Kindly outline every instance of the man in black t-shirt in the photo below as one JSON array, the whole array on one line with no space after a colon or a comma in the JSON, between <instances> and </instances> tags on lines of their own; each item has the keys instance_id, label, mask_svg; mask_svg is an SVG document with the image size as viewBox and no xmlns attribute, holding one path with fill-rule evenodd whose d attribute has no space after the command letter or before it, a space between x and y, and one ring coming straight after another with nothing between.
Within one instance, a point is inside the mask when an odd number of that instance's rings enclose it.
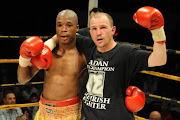
<instances>
[{"instance_id":1,"label":"man in black t-shirt","mask_svg":"<svg viewBox=\"0 0 180 120\"><path fill-rule=\"evenodd\" d=\"M167 59L166 50L165 39L166 41L164 30L163 28L164 22L162 15L157 9L150 7L143 7L138 10L134 16L134 20L143 26L151 30L154 42L153 53L146 51L142 50L133 46L127 45L123 45L114 41L113 36L115 32L116 28L113 23L111 16L105 13L98 13L93 16L90 21L90 33L93 41L88 40L88 38L81 39L77 39L77 43L85 55L87 62L88 75L86 77L82 89L82 120L133 120L134 118L133 113L126 108L130 107L132 106L125 106L125 96L126 90L132 77L138 72L144 70L148 70L148 67L160 66L165 64Z\"/></svg>"},{"instance_id":2,"label":"man in black t-shirt","mask_svg":"<svg viewBox=\"0 0 180 120\"><path fill-rule=\"evenodd\" d=\"M126 91L133 76L138 72L144 70L148 70L148 67L160 66L165 64L167 60L166 47L165 43L166 39L163 27L164 27L164 20L161 13L156 8L150 7L143 7L138 10L135 14L133 18L138 23L142 26L147 28L151 31L152 35L154 41L153 52L149 52L135 47L130 45L123 45L114 41L113 36L116 30L116 26L113 26L113 21L111 16L106 13L97 13L91 18L90 23L90 32L92 40L88 37L82 36L77 36L76 42L78 50L82 51L86 58L88 74L84 80L81 92L82 100L82 120L133 120L134 118L132 111L127 110L132 106L125 106Z\"/></svg>"}]
</instances>

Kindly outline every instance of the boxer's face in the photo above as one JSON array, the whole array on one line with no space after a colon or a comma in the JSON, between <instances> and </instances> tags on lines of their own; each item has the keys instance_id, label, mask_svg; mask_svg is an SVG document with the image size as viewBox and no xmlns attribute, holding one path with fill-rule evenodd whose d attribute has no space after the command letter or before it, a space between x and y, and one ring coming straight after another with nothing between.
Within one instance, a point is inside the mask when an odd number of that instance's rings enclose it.
<instances>
[{"instance_id":1,"label":"boxer's face","mask_svg":"<svg viewBox=\"0 0 180 120\"><path fill-rule=\"evenodd\" d=\"M68 44L71 43L75 38L77 30L78 32L79 26L79 24L78 26L74 19L68 16L64 16L66 15L62 16L61 16L57 18L56 25L56 29L57 37L60 42L60 43L64 44Z\"/></svg>"},{"instance_id":2,"label":"boxer's face","mask_svg":"<svg viewBox=\"0 0 180 120\"><path fill-rule=\"evenodd\" d=\"M115 32L116 29L115 26L112 26L109 20L106 16L102 16L100 17L96 17L98 18L93 17L90 21L90 33L93 40L97 47L102 49L107 47L111 40L113 40L113 36Z\"/></svg>"}]
</instances>

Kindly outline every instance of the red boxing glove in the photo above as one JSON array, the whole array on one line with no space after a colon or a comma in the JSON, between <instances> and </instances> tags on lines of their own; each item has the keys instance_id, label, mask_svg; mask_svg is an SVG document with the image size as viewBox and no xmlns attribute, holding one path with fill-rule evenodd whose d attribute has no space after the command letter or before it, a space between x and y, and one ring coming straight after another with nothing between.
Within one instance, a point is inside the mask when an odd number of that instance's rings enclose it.
<instances>
[{"instance_id":1,"label":"red boxing glove","mask_svg":"<svg viewBox=\"0 0 180 120\"><path fill-rule=\"evenodd\" d=\"M44 44L42 39L38 37L31 37L27 39L22 43L22 44L20 48L20 51L19 64L21 67L27 67L29 65L31 58L31 57L36 56L42 51Z\"/></svg>"},{"instance_id":2,"label":"red boxing glove","mask_svg":"<svg viewBox=\"0 0 180 120\"><path fill-rule=\"evenodd\" d=\"M138 9L136 13L135 13L133 17L134 21L135 21L140 25L144 27L149 29L151 31L152 35L154 41L159 42L165 42L166 40L166 38L164 30L164 20L163 16L159 10L155 8L148 6L144 6L146 7L142 7Z\"/></svg>"},{"instance_id":3,"label":"red boxing glove","mask_svg":"<svg viewBox=\"0 0 180 120\"><path fill-rule=\"evenodd\" d=\"M125 100L125 104L128 110L132 112L136 112L139 111L144 107L145 103L145 96L144 92L140 90L140 89L135 86L129 86L126 90L126 94L129 96L126 96Z\"/></svg>"},{"instance_id":4,"label":"red boxing glove","mask_svg":"<svg viewBox=\"0 0 180 120\"><path fill-rule=\"evenodd\" d=\"M52 53L49 47L45 45L41 53L38 55L34 57L32 57L31 62L33 65L39 69L47 69L51 66L52 62Z\"/></svg>"}]
</instances>

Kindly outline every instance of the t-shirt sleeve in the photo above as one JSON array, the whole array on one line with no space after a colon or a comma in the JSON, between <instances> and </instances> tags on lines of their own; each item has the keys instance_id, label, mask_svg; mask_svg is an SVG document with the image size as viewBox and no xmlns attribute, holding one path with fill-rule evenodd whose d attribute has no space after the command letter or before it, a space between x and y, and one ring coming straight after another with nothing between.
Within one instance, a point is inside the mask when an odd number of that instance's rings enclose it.
<instances>
[{"instance_id":1,"label":"t-shirt sleeve","mask_svg":"<svg viewBox=\"0 0 180 120\"><path fill-rule=\"evenodd\" d=\"M143 50L139 48L134 47L131 51L130 54L129 58L128 71L128 79L131 80L134 75L138 72L142 71L143 70L148 70L148 61L149 55L152 53L149 51Z\"/></svg>"},{"instance_id":2,"label":"t-shirt sleeve","mask_svg":"<svg viewBox=\"0 0 180 120\"><path fill-rule=\"evenodd\" d=\"M91 38L85 36L79 35L77 35L76 38L76 45L78 50L84 54L87 55L90 50L90 47L91 49L93 45L94 47L94 43Z\"/></svg>"},{"instance_id":3,"label":"t-shirt sleeve","mask_svg":"<svg viewBox=\"0 0 180 120\"><path fill-rule=\"evenodd\" d=\"M80 29L79 29L78 33L83 36L91 37L89 32L89 28L82 28Z\"/></svg>"}]
</instances>

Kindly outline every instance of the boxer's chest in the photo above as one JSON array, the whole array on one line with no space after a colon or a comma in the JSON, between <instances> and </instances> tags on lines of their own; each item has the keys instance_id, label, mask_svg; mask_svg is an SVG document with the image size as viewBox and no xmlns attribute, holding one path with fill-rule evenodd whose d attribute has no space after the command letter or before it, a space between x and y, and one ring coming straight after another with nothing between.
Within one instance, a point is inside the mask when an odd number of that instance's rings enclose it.
<instances>
[{"instance_id":1,"label":"boxer's chest","mask_svg":"<svg viewBox=\"0 0 180 120\"><path fill-rule=\"evenodd\" d=\"M74 51L72 52L66 53L61 56L53 55L51 70L58 72L56 73L63 76L69 75L70 76L74 76L74 77L79 75L79 74L84 67L85 65L85 60L84 60L82 55L80 55L78 51Z\"/></svg>"}]
</instances>

